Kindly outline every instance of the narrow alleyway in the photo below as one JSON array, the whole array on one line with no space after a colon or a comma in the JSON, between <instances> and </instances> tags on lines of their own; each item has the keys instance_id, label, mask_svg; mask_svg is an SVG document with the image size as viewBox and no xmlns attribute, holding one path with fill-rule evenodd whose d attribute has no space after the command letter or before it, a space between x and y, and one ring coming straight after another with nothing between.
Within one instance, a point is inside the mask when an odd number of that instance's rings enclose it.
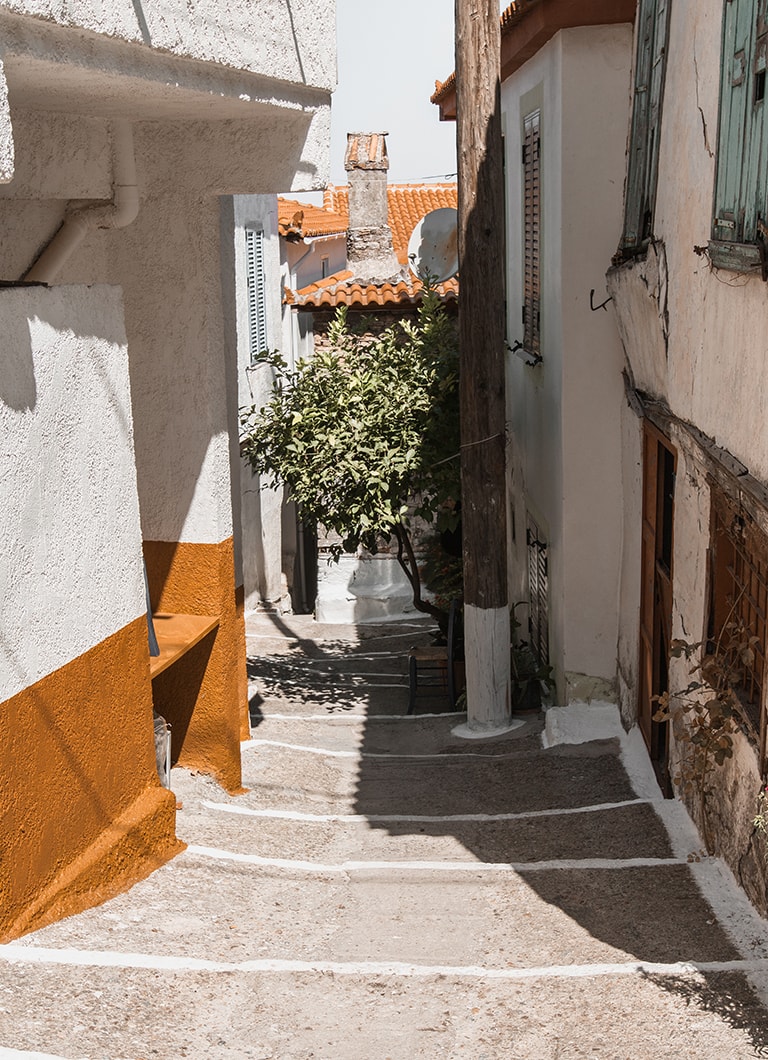
<instances>
[{"instance_id":1,"label":"narrow alleyway","mask_svg":"<svg viewBox=\"0 0 768 1060\"><path fill-rule=\"evenodd\" d=\"M500 741L468 743L450 736L456 715L406 717L406 650L425 635L422 624L319 628L310 618L260 616L249 624L252 740L243 747L245 795L232 799L208 778L174 769L173 787L182 803L177 830L189 849L124 896L0 948L0 1056L48 1055L73 1060L174 1060L178 1057L267 1060L454 1060L734 1060L768 1055L768 1017L758 997L768 998L768 931L718 862L707 860L679 805L660 800L631 741L607 740L542 749L539 717Z\"/></svg>"}]
</instances>

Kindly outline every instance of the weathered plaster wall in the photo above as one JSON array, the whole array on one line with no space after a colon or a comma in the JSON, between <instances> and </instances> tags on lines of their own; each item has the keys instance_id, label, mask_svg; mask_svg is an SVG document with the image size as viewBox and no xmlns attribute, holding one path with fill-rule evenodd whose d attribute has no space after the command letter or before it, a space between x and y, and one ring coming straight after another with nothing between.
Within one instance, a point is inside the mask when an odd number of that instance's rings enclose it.
<instances>
[{"instance_id":1,"label":"weathered plaster wall","mask_svg":"<svg viewBox=\"0 0 768 1060\"><path fill-rule=\"evenodd\" d=\"M395 558L384 553L380 555L342 555L337 562L328 562L327 556L321 555L318 562L318 582L316 608L316 621L326 623L362 623L397 619L416 614L411 587Z\"/></svg>"},{"instance_id":2,"label":"weathered plaster wall","mask_svg":"<svg viewBox=\"0 0 768 1060\"><path fill-rule=\"evenodd\" d=\"M3 547L0 556L0 630L0 697L7 698L86 652L145 612L141 560L141 546L127 354L121 294L117 287L1 290L0 294L0 328L4 337L3 370L0 379L0 507Z\"/></svg>"},{"instance_id":3,"label":"weathered plaster wall","mask_svg":"<svg viewBox=\"0 0 768 1060\"><path fill-rule=\"evenodd\" d=\"M517 587L526 562L525 505L548 535L551 660L555 663L560 701L615 695L617 620L621 548L622 471L619 445L606 442L620 435L622 351L612 312L590 312L589 288L601 292L606 260L611 257L620 225L631 55L631 26L609 26L562 31L503 86L502 107L505 114L508 161L508 248L522 247L521 130L524 115L541 106L542 260L541 365L528 369L516 355L509 358L508 388L515 484L522 483L524 495L516 501L516 538L512 552L512 579ZM522 338L519 305L522 300L522 254L509 253L508 290L521 293L510 301L509 341Z\"/></svg>"},{"instance_id":4,"label":"weathered plaster wall","mask_svg":"<svg viewBox=\"0 0 768 1060\"><path fill-rule=\"evenodd\" d=\"M710 73L720 69L722 8L682 4L671 10L670 47L662 122L657 200L654 233L661 245L651 249L646 260L612 270L609 280L616 302L624 342L637 387L665 400L677 416L694 424L740 459L759 480L768 481L768 434L754 426L766 422L765 388L754 385L764 372L765 286L759 278L711 268L706 257L693 249L707 246L711 226L718 113L719 80Z\"/></svg>"},{"instance_id":5,"label":"weathered plaster wall","mask_svg":"<svg viewBox=\"0 0 768 1060\"><path fill-rule=\"evenodd\" d=\"M673 596L673 636L698 643L706 631L707 551L710 545L710 500L707 458L680 422L689 422L742 462L759 483L768 484L768 444L766 396L761 382L765 369L766 285L758 278L712 268L705 253L711 230L717 139L723 5L672 4L653 242L645 257L610 270L609 279L631 377L638 388L668 407L672 415L662 423L678 453L675 493ZM723 855L760 909L766 911L764 858L753 836L752 822L760 780L757 753L743 734L736 735L733 758L715 774L709 805L710 828L717 851ZM633 432L625 436L625 539L620 642L621 671L626 680L621 702L625 722L636 717L637 621L642 477L629 474L640 451ZM690 665L673 659L669 667L672 691L688 686ZM688 807L701 824L698 799ZM673 764L681 750L672 746Z\"/></svg>"}]
</instances>

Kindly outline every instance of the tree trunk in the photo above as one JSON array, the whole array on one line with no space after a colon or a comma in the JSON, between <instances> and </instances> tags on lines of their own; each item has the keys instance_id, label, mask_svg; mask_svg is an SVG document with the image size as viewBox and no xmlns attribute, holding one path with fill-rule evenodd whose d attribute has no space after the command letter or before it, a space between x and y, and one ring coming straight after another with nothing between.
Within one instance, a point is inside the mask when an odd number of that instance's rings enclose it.
<instances>
[{"instance_id":1,"label":"tree trunk","mask_svg":"<svg viewBox=\"0 0 768 1060\"><path fill-rule=\"evenodd\" d=\"M393 531L398 543L397 559L411 586L414 607L419 611L429 615L437 621L440 628L444 631L447 624L447 614L439 608L428 601L423 600L421 596L421 580L412 544L408 530L404 524L394 526Z\"/></svg>"}]
</instances>

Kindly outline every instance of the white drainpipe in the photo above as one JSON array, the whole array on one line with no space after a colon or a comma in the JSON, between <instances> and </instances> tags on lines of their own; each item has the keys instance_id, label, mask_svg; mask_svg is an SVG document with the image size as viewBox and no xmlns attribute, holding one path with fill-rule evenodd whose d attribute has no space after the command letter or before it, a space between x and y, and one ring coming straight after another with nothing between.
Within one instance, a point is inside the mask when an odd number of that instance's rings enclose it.
<instances>
[{"instance_id":1,"label":"white drainpipe","mask_svg":"<svg viewBox=\"0 0 768 1060\"><path fill-rule=\"evenodd\" d=\"M113 123L113 149L114 196L111 204L67 207L63 223L37 259L23 276L23 281L50 283L91 230L121 228L130 224L137 217L139 205L132 128L131 122L120 120Z\"/></svg>"}]
</instances>

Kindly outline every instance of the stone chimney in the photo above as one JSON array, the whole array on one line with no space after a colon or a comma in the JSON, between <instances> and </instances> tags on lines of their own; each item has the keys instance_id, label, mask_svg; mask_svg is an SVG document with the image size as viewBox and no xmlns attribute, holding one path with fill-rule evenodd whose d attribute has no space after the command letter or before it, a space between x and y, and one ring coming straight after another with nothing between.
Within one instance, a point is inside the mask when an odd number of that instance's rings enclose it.
<instances>
[{"instance_id":1,"label":"stone chimney","mask_svg":"<svg viewBox=\"0 0 768 1060\"><path fill-rule=\"evenodd\" d=\"M388 223L387 174L389 164L386 146L386 133L348 133L345 167L348 177L349 225L347 239L347 255L348 267L354 274L353 282L369 284L396 283L406 278L406 271L399 263L393 249L391 228Z\"/></svg>"}]
</instances>

